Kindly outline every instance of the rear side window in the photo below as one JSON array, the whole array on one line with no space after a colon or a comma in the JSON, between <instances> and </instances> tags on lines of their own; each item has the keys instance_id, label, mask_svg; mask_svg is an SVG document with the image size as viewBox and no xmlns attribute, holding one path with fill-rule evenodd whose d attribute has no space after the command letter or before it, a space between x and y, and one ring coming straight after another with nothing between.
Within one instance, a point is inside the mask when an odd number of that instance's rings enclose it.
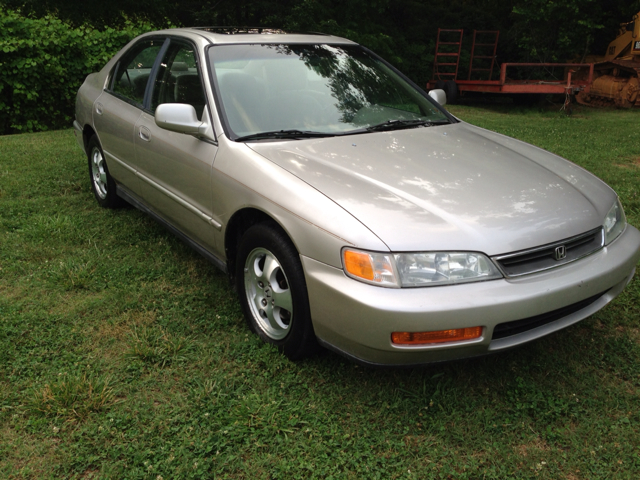
<instances>
[{"instance_id":1,"label":"rear side window","mask_svg":"<svg viewBox=\"0 0 640 480\"><path fill-rule=\"evenodd\" d=\"M161 39L143 41L137 44L120 59L115 68L111 83L111 89L115 94L136 104L142 106L144 102L144 97L147 85L154 63L163 43Z\"/></svg>"}]
</instances>

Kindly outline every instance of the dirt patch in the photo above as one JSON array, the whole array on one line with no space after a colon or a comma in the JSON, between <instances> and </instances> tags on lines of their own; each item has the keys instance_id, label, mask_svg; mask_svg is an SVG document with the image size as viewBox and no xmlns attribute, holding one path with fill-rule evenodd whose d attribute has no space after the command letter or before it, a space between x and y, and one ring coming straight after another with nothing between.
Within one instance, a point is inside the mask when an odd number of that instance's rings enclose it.
<instances>
[{"instance_id":1,"label":"dirt patch","mask_svg":"<svg viewBox=\"0 0 640 480\"><path fill-rule=\"evenodd\" d=\"M626 333L627 333L630 339L635 343L640 345L640 329L636 328L628 328Z\"/></svg>"},{"instance_id":2,"label":"dirt patch","mask_svg":"<svg viewBox=\"0 0 640 480\"><path fill-rule=\"evenodd\" d=\"M18 436L9 425L0 429L0 438L2 438L3 444L9 446L4 451L8 454L5 457L0 459L0 471L13 471L16 476L20 478L22 472L28 472L30 478L43 478L49 476L45 473L51 472L53 466L59 463L56 452L59 441L57 438L37 438L29 435L22 430Z\"/></svg>"},{"instance_id":3,"label":"dirt patch","mask_svg":"<svg viewBox=\"0 0 640 480\"><path fill-rule=\"evenodd\" d=\"M128 338L136 328L146 327L154 323L157 315L155 311L127 311L116 317L110 318L109 320L98 325L89 327L85 332L89 338L95 352L99 352L99 356L105 359L113 359L122 357L123 349L126 345Z\"/></svg>"},{"instance_id":4,"label":"dirt patch","mask_svg":"<svg viewBox=\"0 0 640 480\"><path fill-rule=\"evenodd\" d=\"M523 444L514 448L521 456L527 458L530 454L534 454L541 452L549 451L550 449L549 445L541 438L538 437L531 442L527 444Z\"/></svg>"},{"instance_id":5,"label":"dirt patch","mask_svg":"<svg viewBox=\"0 0 640 480\"><path fill-rule=\"evenodd\" d=\"M94 331L93 338L98 341L109 339L120 340L124 340L129 333L135 328L144 327L148 326L154 323L156 319L156 311L127 311L122 313L119 317L112 319L111 321L100 324Z\"/></svg>"},{"instance_id":6,"label":"dirt patch","mask_svg":"<svg viewBox=\"0 0 640 480\"><path fill-rule=\"evenodd\" d=\"M613 165L617 167L625 169L633 169L640 168L640 157L635 157L631 158L624 158L624 163L617 163Z\"/></svg>"},{"instance_id":7,"label":"dirt patch","mask_svg":"<svg viewBox=\"0 0 640 480\"><path fill-rule=\"evenodd\" d=\"M51 298L51 308L49 308L48 313L52 315L78 315L84 310L89 309L91 305L98 303L104 298L105 294L104 292L93 292L82 291L78 292L66 292L62 294L54 294Z\"/></svg>"},{"instance_id":8,"label":"dirt patch","mask_svg":"<svg viewBox=\"0 0 640 480\"><path fill-rule=\"evenodd\" d=\"M0 285L0 294L4 298L13 302L29 297L29 292L22 287L14 287L6 285Z\"/></svg>"}]
</instances>

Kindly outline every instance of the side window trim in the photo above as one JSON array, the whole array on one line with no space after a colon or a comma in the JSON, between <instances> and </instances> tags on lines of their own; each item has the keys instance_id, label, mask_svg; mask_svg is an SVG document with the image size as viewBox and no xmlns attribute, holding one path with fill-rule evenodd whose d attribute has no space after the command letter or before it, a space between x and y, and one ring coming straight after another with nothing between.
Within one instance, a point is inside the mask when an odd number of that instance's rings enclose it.
<instances>
[{"instance_id":1,"label":"side window trim","mask_svg":"<svg viewBox=\"0 0 640 480\"><path fill-rule=\"evenodd\" d=\"M204 50L204 54L205 58L207 75L209 80L215 103L215 109L224 132L230 139L234 138L229 127L229 121L221 101L218 83L213 64L212 64L209 51L217 45L215 44L208 44Z\"/></svg>"},{"instance_id":2,"label":"side window trim","mask_svg":"<svg viewBox=\"0 0 640 480\"><path fill-rule=\"evenodd\" d=\"M113 93L113 91L115 80L116 74L119 68L120 68L121 60L120 58L116 63L116 64L109 74L110 76L107 88L105 90L110 93Z\"/></svg>"},{"instance_id":3,"label":"side window trim","mask_svg":"<svg viewBox=\"0 0 640 480\"><path fill-rule=\"evenodd\" d=\"M187 45L193 48L195 58L195 62L197 70L197 74L200 80L200 87L202 90L203 99L205 100L205 108L209 108L210 103L207 97L207 92L203 82L206 81L205 73L203 67L206 69L206 65L201 61L199 51L194 42L189 39L183 37L169 36L166 43L163 47L158 55L158 58L150 76L150 82L153 76L153 83L148 85L148 90L145 96L145 111L151 115L155 115L151 108L152 97L157 75L160 68L160 65L168 49L174 44L181 45ZM212 116L210 112L208 116Z\"/></svg>"},{"instance_id":4,"label":"side window trim","mask_svg":"<svg viewBox=\"0 0 640 480\"><path fill-rule=\"evenodd\" d=\"M169 44L169 37L160 37L152 36L150 37L145 37L128 49L120 58L110 73L110 77L107 88L105 89L108 93L133 106L144 110L147 105L147 100L150 90L151 80L154 74L158 70L160 62ZM130 52L138 47L142 43L152 40L162 40L164 38L163 43L155 59L148 79L145 88L145 93L143 99L143 103L140 103L119 93L114 90L116 77L122 63L122 59Z\"/></svg>"},{"instance_id":5,"label":"side window trim","mask_svg":"<svg viewBox=\"0 0 640 480\"><path fill-rule=\"evenodd\" d=\"M153 87L155 84L155 80L159 70L161 62L169 47L171 42L171 38L167 37L164 42L159 52L153 65L147 82L143 103L143 108L146 112L150 110L151 98Z\"/></svg>"},{"instance_id":6,"label":"side window trim","mask_svg":"<svg viewBox=\"0 0 640 480\"><path fill-rule=\"evenodd\" d=\"M204 108L208 113L208 118L213 122L213 113L211 107L211 103L204 83L208 80L206 59L203 58L195 42L188 38L168 34L157 56L149 76L144 98L143 112L155 117L155 113L152 108L154 90L156 87L156 81L161 72L162 62L171 46L176 44L181 45L186 45L193 48L196 66L203 98L205 103ZM211 127L214 138L212 143L217 145L217 134L212 123Z\"/></svg>"}]
</instances>

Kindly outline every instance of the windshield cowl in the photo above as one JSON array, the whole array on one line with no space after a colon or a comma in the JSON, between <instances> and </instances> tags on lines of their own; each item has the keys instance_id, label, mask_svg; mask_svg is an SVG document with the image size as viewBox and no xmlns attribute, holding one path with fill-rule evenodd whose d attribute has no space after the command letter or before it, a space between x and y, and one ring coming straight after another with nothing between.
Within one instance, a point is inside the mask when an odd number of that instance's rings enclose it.
<instances>
[{"instance_id":1,"label":"windshield cowl","mask_svg":"<svg viewBox=\"0 0 640 480\"><path fill-rule=\"evenodd\" d=\"M379 131L386 131L420 127L429 127L437 125L450 124L451 122L447 120L438 122L432 122L424 120L388 120L390 121L383 122L379 124L370 126L366 128L366 131L372 132Z\"/></svg>"},{"instance_id":2,"label":"windshield cowl","mask_svg":"<svg viewBox=\"0 0 640 480\"><path fill-rule=\"evenodd\" d=\"M410 128L429 127L440 125L447 125L452 123L448 121L436 122L431 122L419 120L391 120L380 124L371 126L364 129L358 129L337 134L311 131L289 130L283 130L267 132L261 132L236 138L235 142L242 142L256 140L296 140L312 138L322 138L338 136L353 135L368 133L388 131L401 130Z\"/></svg>"},{"instance_id":3,"label":"windshield cowl","mask_svg":"<svg viewBox=\"0 0 640 480\"><path fill-rule=\"evenodd\" d=\"M240 142L253 140L276 139L293 139L316 138L322 138L334 136L334 134L310 131L290 130L282 130L278 131L261 132L236 138L235 141Z\"/></svg>"}]
</instances>

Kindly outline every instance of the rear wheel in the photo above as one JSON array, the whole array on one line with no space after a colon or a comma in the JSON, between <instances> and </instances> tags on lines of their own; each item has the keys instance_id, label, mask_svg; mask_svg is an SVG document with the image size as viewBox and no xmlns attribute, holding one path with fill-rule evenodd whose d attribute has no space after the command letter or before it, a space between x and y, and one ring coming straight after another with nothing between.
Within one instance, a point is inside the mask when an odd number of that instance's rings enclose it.
<instances>
[{"instance_id":1,"label":"rear wheel","mask_svg":"<svg viewBox=\"0 0 640 480\"><path fill-rule=\"evenodd\" d=\"M264 341L275 345L288 357L293 360L308 356L317 350L317 343L311 321L305 278L298 252L289 239L274 223L260 223L249 228L241 239L238 252L236 277L237 287L243 312L250 329Z\"/></svg>"},{"instance_id":2,"label":"rear wheel","mask_svg":"<svg viewBox=\"0 0 640 480\"><path fill-rule=\"evenodd\" d=\"M109 173L103 152L97 139L94 135L89 141L87 145L89 174L93 193L99 205L105 208L118 208L125 204L124 200L117 196L115 182Z\"/></svg>"},{"instance_id":3,"label":"rear wheel","mask_svg":"<svg viewBox=\"0 0 640 480\"><path fill-rule=\"evenodd\" d=\"M457 85L454 81L450 80L445 82L444 86L444 90L446 94L448 104L455 104L458 98L458 89Z\"/></svg>"},{"instance_id":4,"label":"rear wheel","mask_svg":"<svg viewBox=\"0 0 640 480\"><path fill-rule=\"evenodd\" d=\"M534 94L528 93L530 94L514 94L512 98L515 105L529 107L533 106L540 105L544 102L545 95L533 93Z\"/></svg>"}]
</instances>

